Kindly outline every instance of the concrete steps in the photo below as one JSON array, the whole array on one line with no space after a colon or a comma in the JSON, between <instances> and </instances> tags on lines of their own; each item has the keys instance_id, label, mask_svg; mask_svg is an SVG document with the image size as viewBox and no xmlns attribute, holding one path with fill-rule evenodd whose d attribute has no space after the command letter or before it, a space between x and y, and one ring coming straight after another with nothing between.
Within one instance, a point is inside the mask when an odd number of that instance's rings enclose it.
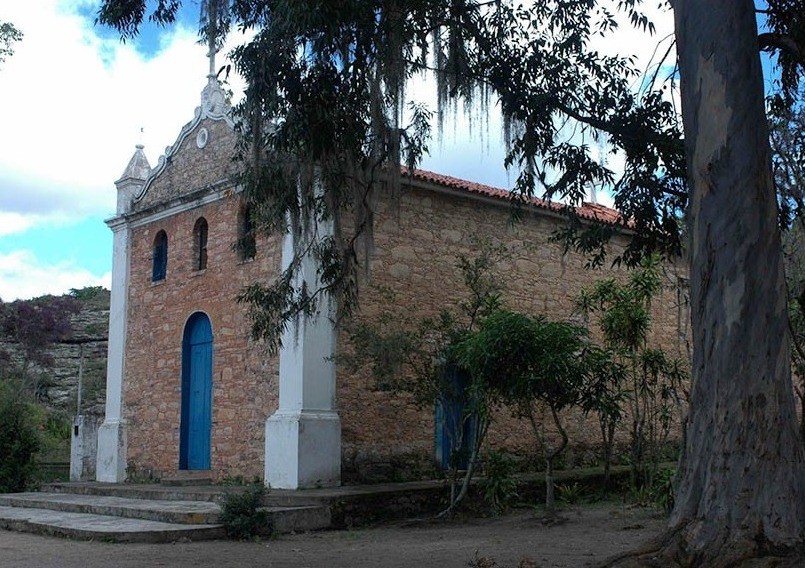
<instances>
[{"instance_id":1,"label":"concrete steps","mask_svg":"<svg viewBox=\"0 0 805 568\"><path fill-rule=\"evenodd\" d=\"M230 491L239 488L225 488L217 486L169 486L157 484L122 484L91 482L57 482L44 485L41 490L49 493L70 494L76 494L92 496L103 496L122 497L134 499L180 501L196 501L221 502Z\"/></svg>"},{"instance_id":2,"label":"concrete steps","mask_svg":"<svg viewBox=\"0 0 805 568\"><path fill-rule=\"evenodd\" d=\"M181 539L198 540L207 540L225 537L224 529L219 525L184 525L172 523L81 513L64 512L37 508L0 506L0 527L9 530L54 536L110 542L126 542L157 543L174 542Z\"/></svg>"},{"instance_id":3,"label":"concrete steps","mask_svg":"<svg viewBox=\"0 0 805 568\"><path fill-rule=\"evenodd\" d=\"M162 485L173 486L207 486L212 485L212 476L208 470L197 471L193 470L179 470L162 478L160 482Z\"/></svg>"},{"instance_id":4,"label":"concrete steps","mask_svg":"<svg viewBox=\"0 0 805 568\"><path fill-rule=\"evenodd\" d=\"M136 499L120 497L49 493L19 493L15 494L0 495L0 506L23 508L46 509L62 512L79 513L155 521L164 523L187 524L216 524L221 510L217 504L210 502Z\"/></svg>"},{"instance_id":5,"label":"concrete steps","mask_svg":"<svg viewBox=\"0 0 805 568\"><path fill-rule=\"evenodd\" d=\"M223 538L225 532L218 521L221 510L219 503L227 493L239 488L198 487L164 488L157 486L134 486L103 484L57 484L46 487L47 492L10 494L0 495L0 527L42 534L119 542L172 542L182 538L195 540ZM265 508L269 518L267 529L277 533L302 532L330 527L330 508L319 502L279 506L270 502Z\"/></svg>"}]
</instances>

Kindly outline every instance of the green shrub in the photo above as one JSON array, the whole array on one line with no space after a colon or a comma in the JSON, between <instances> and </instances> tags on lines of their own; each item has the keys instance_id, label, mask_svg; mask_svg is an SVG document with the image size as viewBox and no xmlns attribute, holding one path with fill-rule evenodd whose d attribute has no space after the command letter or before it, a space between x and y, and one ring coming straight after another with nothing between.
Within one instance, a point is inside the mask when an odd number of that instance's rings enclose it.
<instances>
[{"instance_id":1,"label":"green shrub","mask_svg":"<svg viewBox=\"0 0 805 568\"><path fill-rule=\"evenodd\" d=\"M40 447L40 435L34 419L35 413L32 406L5 384L0 384L0 493L25 491L37 483L37 468L34 458Z\"/></svg>"},{"instance_id":2,"label":"green shrub","mask_svg":"<svg viewBox=\"0 0 805 568\"><path fill-rule=\"evenodd\" d=\"M675 499L674 496L675 492L674 481L676 473L674 468L662 468L656 475L652 489L652 499L655 504L662 508L665 512L670 513L674 506Z\"/></svg>"},{"instance_id":3,"label":"green shrub","mask_svg":"<svg viewBox=\"0 0 805 568\"><path fill-rule=\"evenodd\" d=\"M557 488L558 497L561 502L568 505L576 504L580 502L583 495L583 487L577 482L570 483L558 484L556 490Z\"/></svg>"},{"instance_id":4,"label":"green shrub","mask_svg":"<svg viewBox=\"0 0 805 568\"><path fill-rule=\"evenodd\" d=\"M268 531L268 513L262 507L262 501L267 492L266 487L258 483L249 486L242 492L232 492L227 495L221 505L222 511L219 520L224 527L228 537L241 540L248 539Z\"/></svg>"},{"instance_id":5,"label":"green shrub","mask_svg":"<svg viewBox=\"0 0 805 568\"><path fill-rule=\"evenodd\" d=\"M675 468L661 468L654 476L651 483L644 483L636 487L632 486L630 492L635 504L642 507L655 507L663 509L666 513L670 513L674 505L674 490Z\"/></svg>"},{"instance_id":6,"label":"green shrub","mask_svg":"<svg viewBox=\"0 0 805 568\"><path fill-rule=\"evenodd\" d=\"M515 464L514 460L502 452L490 450L484 458L485 477L479 483L484 500L496 514L506 510L518 496L516 480L513 476L515 469Z\"/></svg>"}]
</instances>

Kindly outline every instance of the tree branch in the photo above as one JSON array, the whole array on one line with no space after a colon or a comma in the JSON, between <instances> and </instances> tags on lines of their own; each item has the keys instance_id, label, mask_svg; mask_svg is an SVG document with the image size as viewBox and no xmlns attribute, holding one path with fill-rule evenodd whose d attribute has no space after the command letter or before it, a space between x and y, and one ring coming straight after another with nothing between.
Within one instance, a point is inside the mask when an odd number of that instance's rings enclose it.
<instances>
[{"instance_id":1,"label":"tree branch","mask_svg":"<svg viewBox=\"0 0 805 568\"><path fill-rule=\"evenodd\" d=\"M800 66L805 67L805 46L800 45L793 37L782 34L767 32L758 35L759 50L763 51L767 51L779 50L784 51L794 58Z\"/></svg>"}]
</instances>

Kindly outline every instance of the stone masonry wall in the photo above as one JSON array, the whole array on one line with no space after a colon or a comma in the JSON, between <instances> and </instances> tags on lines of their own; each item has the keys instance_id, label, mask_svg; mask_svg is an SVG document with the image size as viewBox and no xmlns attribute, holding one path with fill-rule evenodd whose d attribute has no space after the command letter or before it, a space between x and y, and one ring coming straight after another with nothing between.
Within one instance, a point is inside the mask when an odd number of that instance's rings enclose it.
<instances>
[{"instance_id":1,"label":"stone masonry wall","mask_svg":"<svg viewBox=\"0 0 805 568\"><path fill-rule=\"evenodd\" d=\"M505 285L503 294L506 306L519 312L561 320L573 319L574 300L582 289L590 286L597 280L614 274L621 279L627 275L625 269L587 270L582 256L572 253L564 254L561 246L548 240L561 221L540 212L512 225L507 203L484 203L476 199L411 188L404 192L398 208L386 202L379 203L370 284L361 288L361 318L372 320L386 313L398 321L420 321L467 298L457 261L460 254L477 257L480 240L507 245L510 255L497 265ZM434 410L415 408L408 395L374 390L369 375L349 376L340 369L337 396L342 421L344 464L348 478L359 480L373 477L373 471L406 461L426 463L434 457ZM687 309L677 310L677 267L666 266L664 293L654 304L652 343L664 347L673 355L685 355L678 323L688 321ZM536 445L528 423L514 419L506 408L497 410L488 441L492 447L522 454L533 453ZM589 450L599 445L598 423L575 412L568 415L566 421L575 452L588 452L587 462L595 457ZM341 348L350 349L345 332L338 337ZM628 439L625 430L618 436L622 443Z\"/></svg>"},{"instance_id":2,"label":"stone masonry wall","mask_svg":"<svg viewBox=\"0 0 805 568\"><path fill-rule=\"evenodd\" d=\"M213 184L231 179L238 171L235 164L231 159L236 140L234 133L224 120L204 119L182 140L177 142L177 146L166 160L165 166L146 193L136 205L139 210L154 205L159 204ZM206 128L208 132L207 144L202 148L197 148L196 135L201 128Z\"/></svg>"}]
</instances>

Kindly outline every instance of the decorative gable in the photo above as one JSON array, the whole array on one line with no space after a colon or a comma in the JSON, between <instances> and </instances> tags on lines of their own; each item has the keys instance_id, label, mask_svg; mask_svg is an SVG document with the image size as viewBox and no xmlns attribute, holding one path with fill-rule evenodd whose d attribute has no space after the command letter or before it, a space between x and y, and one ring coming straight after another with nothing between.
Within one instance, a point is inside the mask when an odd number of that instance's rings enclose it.
<instances>
[{"instance_id":1,"label":"decorative gable","mask_svg":"<svg viewBox=\"0 0 805 568\"><path fill-rule=\"evenodd\" d=\"M234 184L239 170L232 159L237 141L230 108L225 99L225 95L216 78L211 77L202 94L202 105L196 108L194 119L183 127L175 143L167 148L146 181L141 191L134 199L132 211L140 211L209 189L217 189Z\"/></svg>"}]
</instances>

